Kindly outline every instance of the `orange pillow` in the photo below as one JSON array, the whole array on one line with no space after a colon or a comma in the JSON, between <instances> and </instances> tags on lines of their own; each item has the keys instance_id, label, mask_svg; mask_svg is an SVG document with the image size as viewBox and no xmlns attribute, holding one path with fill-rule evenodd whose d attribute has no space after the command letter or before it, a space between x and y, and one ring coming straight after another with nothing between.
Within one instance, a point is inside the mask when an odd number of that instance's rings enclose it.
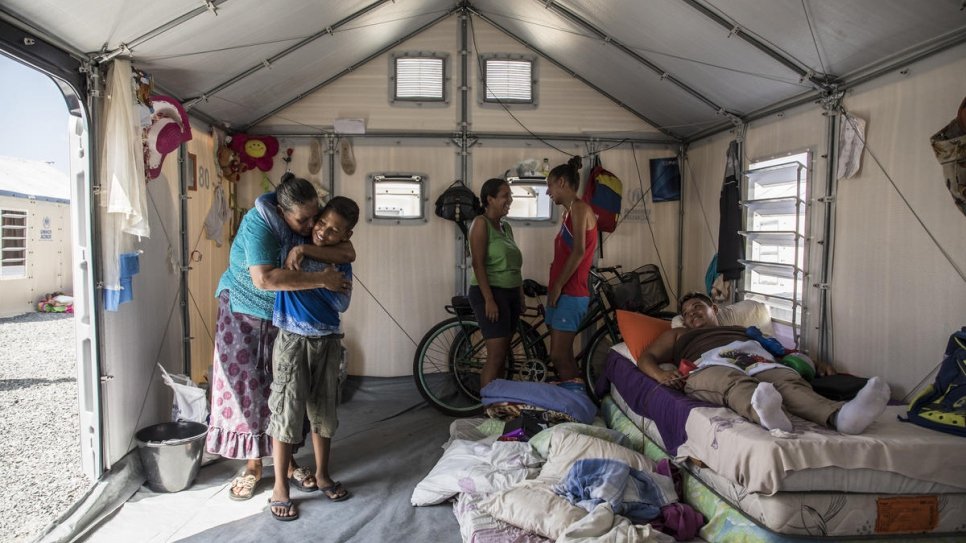
<instances>
[{"instance_id":1,"label":"orange pillow","mask_svg":"<svg viewBox=\"0 0 966 543\"><path fill-rule=\"evenodd\" d=\"M647 347L664 332L671 329L671 322L642 314L623 310L616 310L616 316L619 330L624 341L635 362L636 362Z\"/></svg>"}]
</instances>

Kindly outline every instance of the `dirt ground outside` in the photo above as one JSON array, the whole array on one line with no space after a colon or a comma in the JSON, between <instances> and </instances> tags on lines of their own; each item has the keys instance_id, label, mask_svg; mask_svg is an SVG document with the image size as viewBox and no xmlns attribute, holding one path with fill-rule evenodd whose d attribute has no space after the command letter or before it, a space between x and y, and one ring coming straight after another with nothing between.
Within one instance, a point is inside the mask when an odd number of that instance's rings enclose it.
<instances>
[{"instance_id":1,"label":"dirt ground outside","mask_svg":"<svg viewBox=\"0 0 966 543\"><path fill-rule=\"evenodd\" d=\"M40 531L81 497L92 483L81 471L74 320L71 314L29 313L21 316L0 319L0 448L0 542L32 540Z\"/></svg>"}]
</instances>

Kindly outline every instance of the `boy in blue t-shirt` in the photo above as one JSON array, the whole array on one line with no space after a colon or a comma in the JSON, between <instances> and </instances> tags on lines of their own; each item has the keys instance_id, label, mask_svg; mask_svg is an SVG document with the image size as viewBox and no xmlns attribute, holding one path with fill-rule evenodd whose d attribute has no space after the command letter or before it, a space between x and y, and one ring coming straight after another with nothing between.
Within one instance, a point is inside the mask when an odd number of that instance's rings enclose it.
<instances>
[{"instance_id":1,"label":"boy in blue t-shirt","mask_svg":"<svg viewBox=\"0 0 966 543\"><path fill-rule=\"evenodd\" d=\"M298 519L298 512L289 495L288 465L292 455L292 445L301 441L304 416L309 419L316 466L317 488L332 501L342 501L351 495L340 483L332 480L328 472L328 464L331 439L338 425L337 412L339 367L342 356L342 334L340 314L348 308L351 291L338 292L319 288L306 290L276 292L273 322L279 329L273 352L274 377L269 400L272 418L267 432L273 437L273 457L275 473L275 486L270 500L270 511L276 519L284 521ZM348 240L359 217L359 206L350 198L334 197L323 209L312 231L311 242L318 246L334 245ZM319 271L332 265L307 259L301 263L304 271ZM351 264L338 264L337 269L351 282Z\"/></svg>"}]
</instances>

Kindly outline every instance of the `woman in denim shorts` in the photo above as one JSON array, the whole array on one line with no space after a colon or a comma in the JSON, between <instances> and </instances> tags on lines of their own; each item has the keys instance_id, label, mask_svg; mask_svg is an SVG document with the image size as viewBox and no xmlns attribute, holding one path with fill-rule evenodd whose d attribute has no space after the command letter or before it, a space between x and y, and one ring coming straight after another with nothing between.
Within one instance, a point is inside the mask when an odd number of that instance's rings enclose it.
<instances>
[{"instance_id":1,"label":"woman in denim shorts","mask_svg":"<svg viewBox=\"0 0 966 543\"><path fill-rule=\"evenodd\" d=\"M578 198L577 193L581 163L580 157L573 157L569 162L553 168L547 178L547 193L555 203L565 208L560 229L554 240L554 257L550 269L548 301L545 318L550 330L550 358L561 380L573 379L579 376L573 353L573 341L580 322L587 311L590 296L588 284L589 272L598 240L597 219L590 206Z\"/></svg>"},{"instance_id":2,"label":"woman in denim shorts","mask_svg":"<svg viewBox=\"0 0 966 543\"><path fill-rule=\"evenodd\" d=\"M481 188L480 199L484 212L473 220L469 233L473 273L469 295L469 300L485 341L487 358L480 377L480 388L502 375L511 337L516 329L523 305L522 278L522 255L514 240L512 229L505 219L509 211L512 200L509 184L504 179L494 178L485 182Z\"/></svg>"}]
</instances>

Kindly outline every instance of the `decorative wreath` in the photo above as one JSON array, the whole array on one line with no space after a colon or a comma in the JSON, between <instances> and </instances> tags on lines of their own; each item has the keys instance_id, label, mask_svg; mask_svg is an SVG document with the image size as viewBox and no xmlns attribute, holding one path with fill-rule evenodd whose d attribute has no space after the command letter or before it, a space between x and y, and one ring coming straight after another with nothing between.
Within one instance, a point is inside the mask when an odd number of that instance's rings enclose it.
<instances>
[{"instance_id":1,"label":"decorative wreath","mask_svg":"<svg viewBox=\"0 0 966 543\"><path fill-rule=\"evenodd\" d=\"M279 141L273 136L253 136L239 133L232 136L230 146L238 155L244 170L257 168L265 172L271 171L273 163L273 157L279 152Z\"/></svg>"}]
</instances>

